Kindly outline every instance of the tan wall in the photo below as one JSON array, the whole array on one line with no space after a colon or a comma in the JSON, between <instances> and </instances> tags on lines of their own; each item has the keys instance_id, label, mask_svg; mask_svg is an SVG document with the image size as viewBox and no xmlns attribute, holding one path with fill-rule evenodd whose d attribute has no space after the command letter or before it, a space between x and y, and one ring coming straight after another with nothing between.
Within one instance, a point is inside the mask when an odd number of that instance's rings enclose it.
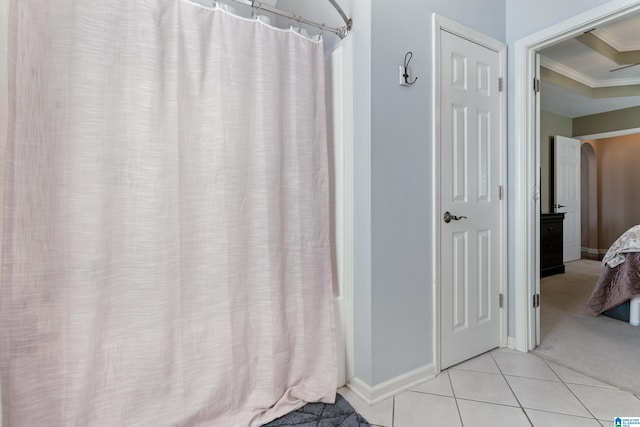
<instances>
[{"instance_id":1,"label":"tan wall","mask_svg":"<svg viewBox=\"0 0 640 427\"><path fill-rule=\"evenodd\" d=\"M601 250L605 250L623 233L629 228L634 225L640 224L640 199L639 195L640 177L640 133L626 136L589 141L595 151L597 166L598 207L598 243Z\"/></svg>"},{"instance_id":2,"label":"tan wall","mask_svg":"<svg viewBox=\"0 0 640 427\"><path fill-rule=\"evenodd\" d=\"M600 246L598 240L598 203L597 162L595 150L591 142L584 142L581 147L581 239L582 257L590 259L600 259Z\"/></svg>"},{"instance_id":3,"label":"tan wall","mask_svg":"<svg viewBox=\"0 0 640 427\"><path fill-rule=\"evenodd\" d=\"M583 208L582 247L590 249L604 251L625 231L630 227L640 223L640 191L634 189L640 187L640 134L604 139L587 142L592 146L596 161L595 171L596 179L589 187L597 187L597 193L587 196L583 194ZM540 121L541 191L541 209L543 213L551 212L553 189L553 135L574 136L586 135L633 128L640 128L640 106L613 112L575 118L564 117L547 111L541 111ZM586 186L589 178L583 175L581 185ZM586 167L586 159L582 158L582 170Z\"/></svg>"},{"instance_id":4,"label":"tan wall","mask_svg":"<svg viewBox=\"0 0 640 427\"><path fill-rule=\"evenodd\" d=\"M620 130L640 128L640 106L608 112L579 117L573 119L573 135L576 136L590 135Z\"/></svg>"},{"instance_id":5,"label":"tan wall","mask_svg":"<svg viewBox=\"0 0 640 427\"><path fill-rule=\"evenodd\" d=\"M552 158L553 148L553 136L557 135L568 136L572 136L572 118L562 116L546 111L540 111L540 137L541 191L541 212L546 213L552 212L551 210L553 190L553 180L552 176L553 170L553 163Z\"/></svg>"}]
</instances>

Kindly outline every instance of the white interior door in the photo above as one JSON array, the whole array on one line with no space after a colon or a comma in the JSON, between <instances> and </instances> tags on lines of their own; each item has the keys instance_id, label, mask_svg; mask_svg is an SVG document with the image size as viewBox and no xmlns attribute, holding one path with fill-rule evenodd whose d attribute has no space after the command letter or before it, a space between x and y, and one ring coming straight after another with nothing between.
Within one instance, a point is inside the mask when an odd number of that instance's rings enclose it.
<instances>
[{"instance_id":1,"label":"white interior door","mask_svg":"<svg viewBox=\"0 0 640 427\"><path fill-rule=\"evenodd\" d=\"M580 168L580 140L561 136L555 136L554 145L554 161L555 185L554 208L556 213L565 213L563 228L563 262L581 259L581 239Z\"/></svg>"},{"instance_id":2,"label":"white interior door","mask_svg":"<svg viewBox=\"0 0 640 427\"><path fill-rule=\"evenodd\" d=\"M500 95L498 86L500 60L499 53L446 31L441 31L440 62L440 103L441 125L440 164L440 255L441 289L440 313L441 369L456 364L500 345L500 299L501 201L499 196L500 186Z\"/></svg>"}]
</instances>

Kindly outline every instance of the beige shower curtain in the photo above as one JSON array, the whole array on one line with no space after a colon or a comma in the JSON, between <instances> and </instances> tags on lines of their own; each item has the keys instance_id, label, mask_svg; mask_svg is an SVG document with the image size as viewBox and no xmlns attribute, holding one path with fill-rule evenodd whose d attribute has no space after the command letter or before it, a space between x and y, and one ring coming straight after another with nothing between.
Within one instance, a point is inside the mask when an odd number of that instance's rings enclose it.
<instances>
[{"instance_id":1,"label":"beige shower curtain","mask_svg":"<svg viewBox=\"0 0 640 427\"><path fill-rule=\"evenodd\" d=\"M322 42L182 0L11 0L9 39L9 129L6 168L0 316L0 374L4 423L8 426L259 426L310 401L331 402L335 395L336 375L329 232L328 178Z\"/></svg>"}]
</instances>

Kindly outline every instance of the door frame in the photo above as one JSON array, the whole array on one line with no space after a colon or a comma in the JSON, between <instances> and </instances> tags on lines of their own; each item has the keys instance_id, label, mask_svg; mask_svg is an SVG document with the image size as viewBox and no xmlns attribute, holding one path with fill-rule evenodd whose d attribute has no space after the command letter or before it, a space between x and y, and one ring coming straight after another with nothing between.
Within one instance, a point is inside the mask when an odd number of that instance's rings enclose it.
<instances>
[{"instance_id":1,"label":"door frame","mask_svg":"<svg viewBox=\"0 0 640 427\"><path fill-rule=\"evenodd\" d=\"M640 11L640 0L614 0L539 31L516 41L514 47L514 159L514 185L513 189L514 201L513 269L515 300L515 307L508 308L515 311L515 349L526 352L535 348L537 332L535 310L531 302L540 281L537 268L539 262L538 243L540 234L538 225L535 220L539 211L539 199L540 189L537 179L537 175L540 144L536 137L539 125L536 121L537 108L531 82L535 75L534 65L536 52L543 48L578 35L594 27L634 12Z\"/></svg>"},{"instance_id":2,"label":"door frame","mask_svg":"<svg viewBox=\"0 0 640 427\"><path fill-rule=\"evenodd\" d=\"M432 139L433 143L431 147L432 185L431 189L432 201L434 207L431 228L434 237L432 249L433 317L434 328L433 339L433 358L436 375L441 371L441 359L440 355L441 345L440 299L441 295L441 278L440 263L441 259L439 251L441 241L440 228L440 166L439 162L441 140L440 89L441 77L440 73L441 31L446 31L498 53L499 57L499 71L503 81L503 89L500 93L500 127L499 180L502 184L504 189L502 202L500 206L500 231L501 235L499 239L500 263L500 292L503 296L505 303L500 314L500 347L507 345L507 249L507 198L506 194L507 168L507 132L506 125L507 121L506 96L506 47L504 43L438 14L433 12L432 17L432 91L434 95L432 99Z\"/></svg>"}]
</instances>

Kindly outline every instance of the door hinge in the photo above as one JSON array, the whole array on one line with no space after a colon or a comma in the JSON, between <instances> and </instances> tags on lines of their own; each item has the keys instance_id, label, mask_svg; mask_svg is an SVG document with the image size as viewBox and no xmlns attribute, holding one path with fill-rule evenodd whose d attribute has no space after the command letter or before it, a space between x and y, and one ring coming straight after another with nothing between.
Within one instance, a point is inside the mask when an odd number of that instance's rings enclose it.
<instances>
[{"instance_id":1,"label":"door hinge","mask_svg":"<svg viewBox=\"0 0 640 427\"><path fill-rule=\"evenodd\" d=\"M535 93L539 93L540 91L540 79L536 78L534 78L533 81L533 89Z\"/></svg>"},{"instance_id":2,"label":"door hinge","mask_svg":"<svg viewBox=\"0 0 640 427\"><path fill-rule=\"evenodd\" d=\"M500 185L499 188L499 200L503 200L504 196L504 189L503 185Z\"/></svg>"},{"instance_id":3,"label":"door hinge","mask_svg":"<svg viewBox=\"0 0 640 427\"><path fill-rule=\"evenodd\" d=\"M503 91L503 79L501 76L498 80L498 91L501 92Z\"/></svg>"},{"instance_id":4,"label":"door hinge","mask_svg":"<svg viewBox=\"0 0 640 427\"><path fill-rule=\"evenodd\" d=\"M534 294L533 297L533 308L538 308L540 305L540 294Z\"/></svg>"},{"instance_id":5,"label":"door hinge","mask_svg":"<svg viewBox=\"0 0 640 427\"><path fill-rule=\"evenodd\" d=\"M504 304L504 294L500 293L502 294L499 294L499 308L503 308Z\"/></svg>"}]
</instances>

